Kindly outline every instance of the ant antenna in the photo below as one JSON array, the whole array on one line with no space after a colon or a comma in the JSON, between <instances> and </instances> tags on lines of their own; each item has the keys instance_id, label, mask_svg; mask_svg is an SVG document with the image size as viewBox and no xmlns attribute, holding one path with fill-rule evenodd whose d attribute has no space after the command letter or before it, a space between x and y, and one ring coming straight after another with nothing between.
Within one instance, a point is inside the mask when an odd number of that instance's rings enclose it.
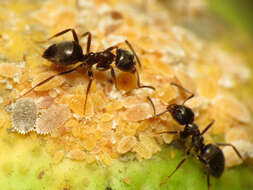
<instances>
[{"instance_id":1,"label":"ant antenna","mask_svg":"<svg viewBox=\"0 0 253 190\"><path fill-rule=\"evenodd\" d=\"M172 81L171 85L175 86L184 91L190 94L192 94L187 98L186 98L182 104L183 105L189 100L195 96L194 93L191 92L180 85L176 83L173 83Z\"/></svg>"},{"instance_id":2,"label":"ant antenna","mask_svg":"<svg viewBox=\"0 0 253 190\"><path fill-rule=\"evenodd\" d=\"M156 109L154 104L152 100L148 95L147 97L148 101L150 102L153 109L154 116L156 116Z\"/></svg>"},{"instance_id":3,"label":"ant antenna","mask_svg":"<svg viewBox=\"0 0 253 190\"><path fill-rule=\"evenodd\" d=\"M134 49L128 40L125 40L125 42L132 52L136 59L138 64L139 64L140 69L141 67L141 63L138 56L137 55Z\"/></svg>"},{"instance_id":4,"label":"ant antenna","mask_svg":"<svg viewBox=\"0 0 253 190\"><path fill-rule=\"evenodd\" d=\"M147 98L149 102L150 102L153 109L154 117L158 117L162 115L167 112L169 112L169 110L167 109L164 111L158 114L156 114L156 109L154 104L151 98L148 96Z\"/></svg>"}]
</instances>

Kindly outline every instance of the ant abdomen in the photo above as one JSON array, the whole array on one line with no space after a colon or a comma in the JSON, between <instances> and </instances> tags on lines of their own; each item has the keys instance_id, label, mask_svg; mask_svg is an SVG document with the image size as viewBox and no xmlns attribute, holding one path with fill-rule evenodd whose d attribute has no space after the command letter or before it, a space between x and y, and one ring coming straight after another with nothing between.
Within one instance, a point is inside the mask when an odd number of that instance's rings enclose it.
<instances>
[{"instance_id":1,"label":"ant abdomen","mask_svg":"<svg viewBox=\"0 0 253 190\"><path fill-rule=\"evenodd\" d=\"M225 160L224 155L221 149L217 146L213 144L208 144L201 150L201 154L200 156L203 162L204 161L206 163L208 172L211 175L217 178L219 178L222 174L224 170L225 166Z\"/></svg>"},{"instance_id":2,"label":"ant abdomen","mask_svg":"<svg viewBox=\"0 0 253 190\"><path fill-rule=\"evenodd\" d=\"M67 41L63 42L60 42L56 44L54 44L48 47L44 52L42 56L44 58L53 63L61 65L71 65L76 63L82 59L83 55L82 49L80 45L77 42L73 41Z\"/></svg>"}]
</instances>

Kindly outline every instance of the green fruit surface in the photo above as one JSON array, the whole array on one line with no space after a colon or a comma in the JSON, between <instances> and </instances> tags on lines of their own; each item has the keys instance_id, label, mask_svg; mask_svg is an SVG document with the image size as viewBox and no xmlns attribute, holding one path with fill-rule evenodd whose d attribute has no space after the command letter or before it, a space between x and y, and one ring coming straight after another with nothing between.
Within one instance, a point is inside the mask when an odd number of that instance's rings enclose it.
<instances>
[{"instance_id":1,"label":"green fruit surface","mask_svg":"<svg viewBox=\"0 0 253 190\"><path fill-rule=\"evenodd\" d=\"M23 136L11 133L1 130L1 141L0 145L1 149L0 160L0 185L1 189L8 190L77 190L85 189L94 190L104 190L109 186L114 190L193 190L202 190L207 189L206 177L203 166L195 159L191 157L185 163L165 185L160 186L160 184L176 166L182 158L184 154L183 150L179 150L171 146L164 147L163 151L155 156L150 160L138 161L131 159L128 161L113 161L112 165L108 167L101 164L85 164L85 162L73 161L66 158L56 165L49 154L45 152L45 141L35 136ZM220 179L211 178L211 189L220 190L224 189L235 190L253 189L253 168L245 164L240 166L228 169L224 173ZM128 179L131 184L127 184L123 179ZM171 158L173 152L175 157ZM84 183L85 179L88 183Z\"/></svg>"}]
</instances>

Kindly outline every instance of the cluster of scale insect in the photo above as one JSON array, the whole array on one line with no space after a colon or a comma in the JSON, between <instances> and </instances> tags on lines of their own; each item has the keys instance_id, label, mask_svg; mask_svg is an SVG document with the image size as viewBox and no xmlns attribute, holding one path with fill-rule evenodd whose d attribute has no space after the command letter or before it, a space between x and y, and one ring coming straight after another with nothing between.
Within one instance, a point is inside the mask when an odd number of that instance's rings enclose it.
<instances>
[{"instance_id":1,"label":"cluster of scale insect","mask_svg":"<svg viewBox=\"0 0 253 190\"><path fill-rule=\"evenodd\" d=\"M116 76L112 64L115 63L115 65L120 71L132 73L137 75L137 88L147 88L155 90L154 86L141 85L139 73L136 66L136 61L141 68L140 61L135 51L130 43L126 40L125 42L130 50L119 48L118 45L112 46L102 51L96 52L90 52L92 35L89 31L80 36L83 37L87 37L86 53L84 54L75 30L71 29L67 29L54 35L47 40L49 40L62 35L68 32L72 32L74 41L65 41L53 44L46 49L43 54L42 57L57 65L64 66L74 65L80 62L82 63L72 69L53 75L37 84L21 96L22 97L26 95L38 87L46 83L57 76L64 75L71 73L82 67L87 68L87 73L89 78L89 82L86 91L84 106L84 115L88 96L93 80L93 66L95 66L97 71L105 71L109 70L117 88ZM190 137L191 141L190 145L186 151L186 155L180 162L176 168L168 177L169 178L180 168L192 151L194 151L200 161L204 164L207 171L207 178L208 190L210 186L210 181L209 179L210 175L218 178L222 175L225 165L225 159L222 151L218 146L231 146L240 158L242 157L236 148L231 144L220 143L212 144L204 144L204 140L203 136L214 123L213 120L201 133L198 127L194 122L194 114L191 108L184 105L186 101L194 97L194 94L177 84L173 83L171 84L186 92L192 94L181 104L172 104L168 105L166 110L157 114L155 107L152 101L148 96L148 99L152 105L155 117L158 117L164 113L169 112L175 120L177 122L185 128L181 131L167 131L159 132L159 134L178 134L180 139L185 142ZM14 109L13 118L12 118L14 126L21 125L16 122L16 117L19 116L25 121L29 120L30 125L17 131L21 133L25 133L35 129L31 126L34 125L35 109L30 100L27 100L25 111L27 112L21 113L19 109ZM166 180L160 184L166 183ZM113 53L115 49L117 53ZM24 102L16 102L19 104ZM30 109L34 111L29 111Z\"/></svg>"}]
</instances>

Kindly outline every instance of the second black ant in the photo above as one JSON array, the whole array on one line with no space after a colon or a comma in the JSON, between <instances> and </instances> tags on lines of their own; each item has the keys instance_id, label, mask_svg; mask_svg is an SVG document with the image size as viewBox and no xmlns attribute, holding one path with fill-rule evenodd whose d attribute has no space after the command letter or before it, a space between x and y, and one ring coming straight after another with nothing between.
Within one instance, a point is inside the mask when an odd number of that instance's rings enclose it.
<instances>
[{"instance_id":1,"label":"second black ant","mask_svg":"<svg viewBox=\"0 0 253 190\"><path fill-rule=\"evenodd\" d=\"M204 130L200 132L199 128L194 122L194 114L192 110L188 107L184 105L186 101L194 97L194 94L189 91L181 86L175 83L170 83L173 85L186 92L192 94L181 104L172 104L168 105L166 110L158 114L157 113L153 101L148 96L148 99L151 103L154 112L154 116L159 116L169 111L171 115L176 122L185 127L182 131L165 131L157 133L159 134L179 134L179 139L184 142L188 139L190 140L190 144L186 151L186 156L181 160L177 166L171 173L166 180L161 183L161 185L165 184L170 177L179 169L186 160L188 156L192 153L204 164L206 170L207 176L207 180L208 190L210 189L210 175L217 178L221 177L222 173L224 172L225 164L225 160L224 155L222 151L219 146L231 146L241 160L242 157L238 150L231 144L226 143L204 144L204 140L203 136L211 127L214 123L214 120L208 124Z\"/></svg>"},{"instance_id":2,"label":"second black ant","mask_svg":"<svg viewBox=\"0 0 253 190\"><path fill-rule=\"evenodd\" d=\"M117 89L117 84L116 77L114 69L111 64L115 62L115 65L120 71L132 73L137 75L137 88L149 88L155 91L155 88L151 86L141 85L139 73L136 66L136 61L141 68L141 63L135 51L130 43L126 39L125 42L128 47L129 47L130 51L120 48L116 45L108 48L103 51L97 52L90 52L91 42L92 37L90 32L87 32L81 35L81 37L88 37L87 41L86 52L84 55L82 48L79 43L79 40L76 33L74 29L66 29L54 35L47 40L49 40L62 35L68 32L72 32L73 37L74 41L65 41L53 44L46 49L43 54L42 57L55 64L62 66L66 66L75 64L81 61L81 64L77 66L72 69L53 75L42 81L37 84L26 92L20 97L22 97L26 95L36 88L44 84L54 78L54 77L71 73L81 67L87 68L88 78L89 76L89 82L87 87L84 105L84 115L86 107L88 95L92 84L93 78L93 65L96 65L96 69L99 71L111 70L111 75L115 83ZM116 54L111 53L115 48Z\"/></svg>"}]
</instances>

